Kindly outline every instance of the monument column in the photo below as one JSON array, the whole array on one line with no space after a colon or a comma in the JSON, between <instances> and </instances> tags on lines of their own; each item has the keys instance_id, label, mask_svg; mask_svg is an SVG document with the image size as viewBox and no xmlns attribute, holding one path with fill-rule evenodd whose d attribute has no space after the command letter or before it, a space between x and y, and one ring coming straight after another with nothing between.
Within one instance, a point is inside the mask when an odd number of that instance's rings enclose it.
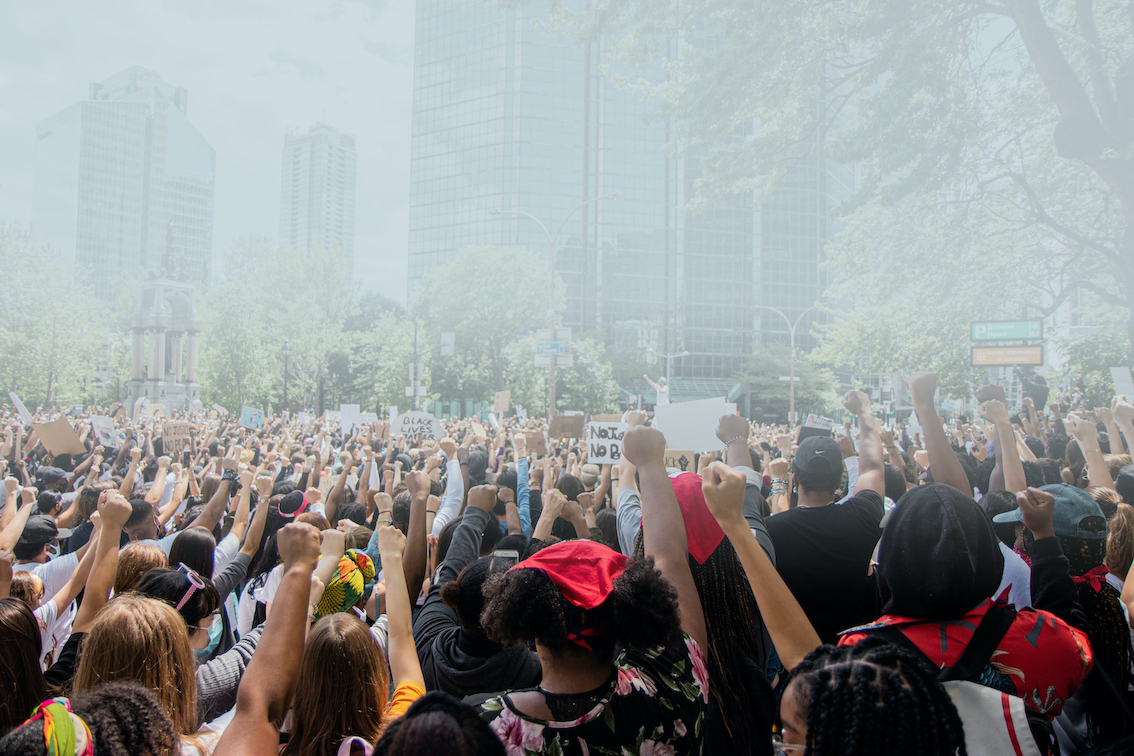
<instances>
[{"instance_id":1,"label":"monument column","mask_svg":"<svg viewBox=\"0 0 1134 756\"><path fill-rule=\"evenodd\" d=\"M190 331L188 339L188 382L197 382L198 358L198 331Z\"/></svg>"},{"instance_id":2,"label":"monument column","mask_svg":"<svg viewBox=\"0 0 1134 756\"><path fill-rule=\"evenodd\" d=\"M131 380L144 380L145 350L145 336L144 329L139 328L135 328L133 334L132 361Z\"/></svg>"},{"instance_id":3,"label":"monument column","mask_svg":"<svg viewBox=\"0 0 1134 756\"><path fill-rule=\"evenodd\" d=\"M164 381L165 377L165 332L164 328L157 328L155 331L155 378L159 381Z\"/></svg>"},{"instance_id":4,"label":"monument column","mask_svg":"<svg viewBox=\"0 0 1134 756\"><path fill-rule=\"evenodd\" d=\"M183 334L180 332L173 334L171 340L173 352L172 359L172 365L175 382L182 383L183 349Z\"/></svg>"}]
</instances>

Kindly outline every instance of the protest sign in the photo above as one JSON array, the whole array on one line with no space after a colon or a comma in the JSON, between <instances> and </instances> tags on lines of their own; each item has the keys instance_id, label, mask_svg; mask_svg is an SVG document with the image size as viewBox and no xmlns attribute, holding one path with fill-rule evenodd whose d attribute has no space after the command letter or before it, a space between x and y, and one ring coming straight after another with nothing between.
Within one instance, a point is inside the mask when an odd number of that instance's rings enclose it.
<instances>
[{"instance_id":1,"label":"protest sign","mask_svg":"<svg viewBox=\"0 0 1134 756\"><path fill-rule=\"evenodd\" d=\"M105 447L109 447L117 444L117 438L115 431L114 423L111 418L102 416L92 416L90 419L92 430L96 439L99 444Z\"/></svg>"},{"instance_id":2,"label":"protest sign","mask_svg":"<svg viewBox=\"0 0 1134 756\"><path fill-rule=\"evenodd\" d=\"M175 459L190 446L190 427L188 423L180 422L165 422L162 426L162 447L164 455Z\"/></svg>"},{"instance_id":3,"label":"protest sign","mask_svg":"<svg viewBox=\"0 0 1134 756\"><path fill-rule=\"evenodd\" d=\"M695 460L695 456L693 450L682 450L666 449L664 453L664 464L666 468L671 468L679 470L683 472L695 472L694 464Z\"/></svg>"},{"instance_id":4,"label":"protest sign","mask_svg":"<svg viewBox=\"0 0 1134 756\"><path fill-rule=\"evenodd\" d=\"M87 450L70 424L65 418L59 418L51 422L38 424L33 426L40 441L47 450L54 456L65 454L77 455L84 454Z\"/></svg>"},{"instance_id":5,"label":"protest sign","mask_svg":"<svg viewBox=\"0 0 1134 756\"><path fill-rule=\"evenodd\" d=\"M724 444L716 435L716 429L721 416L735 412L735 404L731 411L723 396L709 399L671 404L658 404L655 409L654 424L665 436L668 447L683 449L692 449L696 451L712 451L724 449Z\"/></svg>"},{"instance_id":6,"label":"protest sign","mask_svg":"<svg viewBox=\"0 0 1134 756\"><path fill-rule=\"evenodd\" d=\"M490 412L488 415L488 419L494 430L499 430L500 424L497 419L494 413Z\"/></svg>"},{"instance_id":7,"label":"protest sign","mask_svg":"<svg viewBox=\"0 0 1134 756\"><path fill-rule=\"evenodd\" d=\"M809 414L799 431L797 438L797 443L811 436L816 436L829 437L834 426L834 419L813 414Z\"/></svg>"},{"instance_id":8,"label":"protest sign","mask_svg":"<svg viewBox=\"0 0 1134 756\"><path fill-rule=\"evenodd\" d=\"M527 431L524 435L528 452L544 456L548 455L547 439L542 431Z\"/></svg>"},{"instance_id":9,"label":"protest sign","mask_svg":"<svg viewBox=\"0 0 1134 756\"><path fill-rule=\"evenodd\" d=\"M497 415L502 416L506 415L511 405L511 390L497 391L494 397L494 411Z\"/></svg>"},{"instance_id":10,"label":"protest sign","mask_svg":"<svg viewBox=\"0 0 1134 756\"><path fill-rule=\"evenodd\" d=\"M486 440L487 436L486 432L482 424L476 420L471 421L471 429L474 437L480 441Z\"/></svg>"},{"instance_id":11,"label":"protest sign","mask_svg":"<svg viewBox=\"0 0 1134 756\"><path fill-rule=\"evenodd\" d=\"M409 411L398 416L391 431L394 435L401 435L407 438L422 440L439 440L445 436L440 422L432 414L422 411Z\"/></svg>"},{"instance_id":12,"label":"protest sign","mask_svg":"<svg viewBox=\"0 0 1134 756\"><path fill-rule=\"evenodd\" d=\"M329 423L337 423L341 421L341 412L328 410L324 414L324 419Z\"/></svg>"},{"instance_id":13,"label":"protest sign","mask_svg":"<svg viewBox=\"0 0 1134 756\"><path fill-rule=\"evenodd\" d=\"M355 429L361 427L362 423L360 405L356 404L340 404L341 434L344 439Z\"/></svg>"},{"instance_id":14,"label":"protest sign","mask_svg":"<svg viewBox=\"0 0 1134 756\"><path fill-rule=\"evenodd\" d=\"M1134 401L1134 380L1129 367L1111 367L1110 371L1114 385L1115 395L1125 397L1126 401L1130 402Z\"/></svg>"},{"instance_id":15,"label":"protest sign","mask_svg":"<svg viewBox=\"0 0 1134 756\"><path fill-rule=\"evenodd\" d=\"M302 425L306 425L311 421L311 417L310 413L306 412L298 412L296 415L296 420Z\"/></svg>"},{"instance_id":16,"label":"protest sign","mask_svg":"<svg viewBox=\"0 0 1134 756\"><path fill-rule=\"evenodd\" d=\"M585 423L585 416L580 415L561 415L553 416L550 420L548 431L549 438L578 438L582 437Z\"/></svg>"},{"instance_id":17,"label":"protest sign","mask_svg":"<svg viewBox=\"0 0 1134 756\"><path fill-rule=\"evenodd\" d=\"M9 396L17 410L23 424L28 425L32 424L32 416L23 403L15 393L16 392L9 392Z\"/></svg>"},{"instance_id":18,"label":"protest sign","mask_svg":"<svg viewBox=\"0 0 1134 756\"><path fill-rule=\"evenodd\" d=\"M211 408L218 414L218 417L223 417L229 414L227 410L223 407L218 404L214 403Z\"/></svg>"},{"instance_id":19,"label":"protest sign","mask_svg":"<svg viewBox=\"0 0 1134 756\"><path fill-rule=\"evenodd\" d=\"M597 414L591 416L591 422L610 423L619 423L623 421L623 416L618 414Z\"/></svg>"},{"instance_id":20,"label":"protest sign","mask_svg":"<svg viewBox=\"0 0 1134 756\"><path fill-rule=\"evenodd\" d=\"M241 412L240 426L252 430L263 430L264 415L263 411L255 408L244 406Z\"/></svg>"},{"instance_id":21,"label":"protest sign","mask_svg":"<svg viewBox=\"0 0 1134 756\"><path fill-rule=\"evenodd\" d=\"M588 425L587 442L587 462L597 464L617 464L621 456L622 439L627 429L627 425L619 422L592 422Z\"/></svg>"}]
</instances>

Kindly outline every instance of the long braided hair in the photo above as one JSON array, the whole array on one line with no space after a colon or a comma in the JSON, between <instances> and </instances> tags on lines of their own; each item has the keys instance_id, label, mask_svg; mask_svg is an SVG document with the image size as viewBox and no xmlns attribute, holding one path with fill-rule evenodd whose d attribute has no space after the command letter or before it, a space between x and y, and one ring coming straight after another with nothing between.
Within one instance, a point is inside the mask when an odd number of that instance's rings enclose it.
<instances>
[{"instance_id":1,"label":"long braided hair","mask_svg":"<svg viewBox=\"0 0 1134 756\"><path fill-rule=\"evenodd\" d=\"M1087 634L1094 656L1094 666L1103 670L1120 692L1126 689L1131 665L1131 648L1130 629L1123 613L1117 590L1102 581L1097 590L1090 580L1077 583L1079 600L1087 622ZM1106 743L1131 732L1130 724L1118 700L1098 674L1090 674L1084 684L1087 701L1087 722L1095 743ZM1059 536L1060 545L1070 564L1070 571L1073 576L1080 576L1103 565L1106 557L1106 540Z\"/></svg>"},{"instance_id":2,"label":"long braided hair","mask_svg":"<svg viewBox=\"0 0 1134 756\"><path fill-rule=\"evenodd\" d=\"M775 718L776 706L774 694L764 675L764 666L769 650L765 645L764 624L739 558L726 536L704 563L699 565L690 555L688 560L702 606L709 642L706 658L711 678L710 700L719 713L732 750L736 753L771 754L770 731ZM640 560L645 556L643 535L640 529L635 546L635 557Z\"/></svg>"},{"instance_id":3,"label":"long braided hair","mask_svg":"<svg viewBox=\"0 0 1134 756\"><path fill-rule=\"evenodd\" d=\"M946 690L937 679L938 671L911 651L878 638L869 637L854 646L840 647L824 645L809 654L792 672L792 680L785 692L807 714L806 756L840 756L844 754L882 754L907 753L922 756L967 756L962 721Z\"/></svg>"}]
</instances>

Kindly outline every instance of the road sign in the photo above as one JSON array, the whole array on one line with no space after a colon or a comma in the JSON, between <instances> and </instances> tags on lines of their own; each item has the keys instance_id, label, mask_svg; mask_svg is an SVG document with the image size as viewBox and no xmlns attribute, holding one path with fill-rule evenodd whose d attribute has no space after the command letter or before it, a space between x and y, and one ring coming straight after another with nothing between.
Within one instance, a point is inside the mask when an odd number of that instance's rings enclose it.
<instances>
[{"instance_id":1,"label":"road sign","mask_svg":"<svg viewBox=\"0 0 1134 756\"><path fill-rule=\"evenodd\" d=\"M536 336L538 342L543 342L562 341L569 342L572 337L572 332L570 328L559 328L555 329L537 329Z\"/></svg>"},{"instance_id":2,"label":"road sign","mask_svg":"<svg viewBox=\"0 0 1134 756\"><path fill-rule=\"evenodd\" d=\"M569 344L565 342L557 341L559 342L541 342L536 344L536 355L561 355L567 353Z\"/></svg>"},{"instance_id":3,"label":"road sign","mask_svg":"<svg viewBox=\"0 0 1134 756\"><path fill-rule=\"evenodd\" d=\"M571 367L573 364L573 356L569 353L560 355L548 354L537 354L534 358L534 365L537 367L551 367L553 364L559 367Z\"/></svg>"},{"instance_id":4,"label":"road sign","mask_svg":"<svg viewBox=\"0 0 1134 756\"><path fill-rule=\"evenodd\" d=\"M1031 321L1007 321L975 322L971 324L971 340L978 341L1013 340L1022 339L1043 339L1043 320L1033 320Z\"/></svg>"},{"instance_id":5,"label":"road sign","mask_svg":"<svg viewBox=\"0 0 1134 756\"><path fill-rule=\"evenodd\" d=\"M1044 364L1043 345L1035 345L1033 346L1001 347L972 347L972 365L993 367L1002 366L1039 366Z\"/></svg>"}]
</instances>

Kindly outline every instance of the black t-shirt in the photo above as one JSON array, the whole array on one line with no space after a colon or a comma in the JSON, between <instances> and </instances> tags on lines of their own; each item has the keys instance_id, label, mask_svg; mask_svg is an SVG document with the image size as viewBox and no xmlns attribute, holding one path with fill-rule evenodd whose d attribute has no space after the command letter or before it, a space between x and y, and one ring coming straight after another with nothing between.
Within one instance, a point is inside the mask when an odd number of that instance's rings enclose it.
<instances>
[{"instance_id":1,"label":"black t-shirt","mask_svg":"<svg viewBox=\"0 0 1134 756\"><path fill-rule=\"evenodd\" d=\"M873 619L863 615L863 593L871 583L868 579L869 562L881 532L879 524L884 511L882 497L874 491L865 491L841 503L816 508L797 507L768 518L765 524L775 547L777 570L802 607L823 643L835 643L839 632Z\"/></svg>"}]
</instances>

